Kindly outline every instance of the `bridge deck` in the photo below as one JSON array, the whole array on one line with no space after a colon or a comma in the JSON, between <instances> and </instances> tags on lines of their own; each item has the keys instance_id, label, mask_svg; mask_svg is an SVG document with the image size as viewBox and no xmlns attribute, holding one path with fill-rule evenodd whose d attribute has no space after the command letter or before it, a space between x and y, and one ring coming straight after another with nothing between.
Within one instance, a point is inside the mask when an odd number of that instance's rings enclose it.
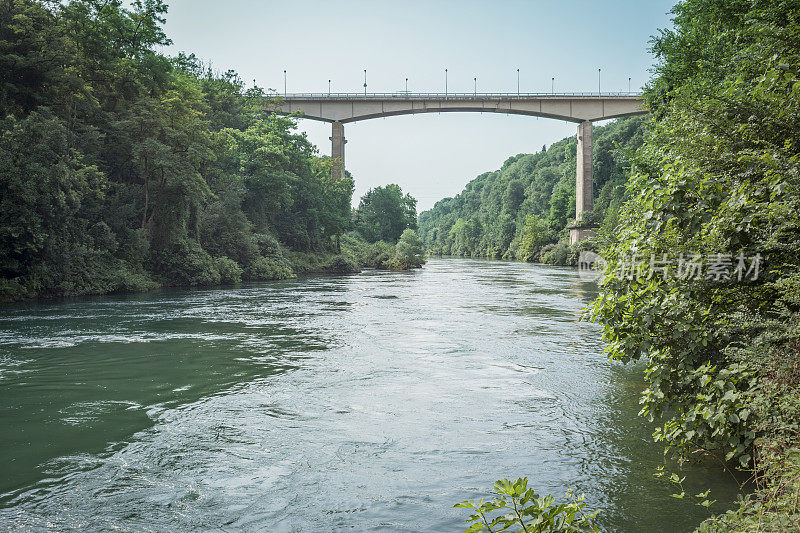
<instances>
[{"instance_id":1,"label":"bridge deck","mask_svg":"<svg viewBox=\"0 0 800 533\"><path fill-rule=\"evenodd\" d=\"M517 114L546 117L576 122L592 121L646 113L641 95L632 93L419 93L400 91L393 93L305 93L287 94L283 96L277 111L288 114L301 112L305 118L330 122L349 122L397 115L436 112L479 112Z\"/></svg>"}]
</instances>

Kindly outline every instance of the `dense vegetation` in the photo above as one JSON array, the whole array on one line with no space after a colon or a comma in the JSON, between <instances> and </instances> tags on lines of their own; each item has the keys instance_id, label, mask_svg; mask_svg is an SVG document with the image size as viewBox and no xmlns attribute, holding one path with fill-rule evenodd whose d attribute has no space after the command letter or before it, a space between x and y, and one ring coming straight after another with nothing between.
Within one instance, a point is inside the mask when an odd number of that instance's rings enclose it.
<instances>
[{"instance_id":1,"label":"dense vegetation","mask_svg":"<svg viewBox=\"0 0 800 533\"><path fill-rule=\"evenodd\" d=\"M384 187L377 187L368 191L360 200L359 205L354 214L354 228L369 242L383 241L388 242L397 242L405 229L416 229L417 225L416 200L408 194L404 195L402 190L397 184L390 184Z\"/></svg>"},{"instance_id":2,"label":"dense vegetation","mask_svg":"<svg viewBox=\"0 0 800 533\"><path fill-rule=\"evenodd\" d=\"M432 253L465 256L516 259L527 261L541 261L556 264L575 264L576 247L570 248L568 225L575 220L575 184L577 140L573 137L557 142L536 154L522 154L509 158L498 171L485 173L472 180L458 196L438 201L431 210L419 214L419 228L421 236ZM631 153L640 147L643 141L643 118L632 117L594 128L593 158L594 162L593 188L595 195L594 211L584 214L584 223L610 227L616 225L620 206L624 200L629 166L626 154Z\"/></svg>"},{"instance_id":3,"label":"dense vegetation","mask_svg":"<svg viewBox=\"0 0 800 533\"><path fill-rule=\"evenodd\" d=\"M338 256L339 236L351 227L352 177L332 178L330 158L320 157L306 138L294 131L294 120L265 112L275 101L258 86L247 89L235 72L214 73L191 55L168 58L155 50L170 42L161 29L167 7L161 0L134 0L127 9L120 0L0 0L0 299L138 290L166 284L197 285L284 278L302 270L350 271L356 268L352 246L347 256ZM372 220L361 225L362 231L370 232ZM395 242L405 226L391 233Z\"/></svg>"},{"instance_id":4,"label":"dense vegetation","mask_svg":"<svg viewBox=\"0 0 800 533\"><path fill-rule=\"evenodd\" d=\"M755 497L730 514L707 521L701 530L797 531L800 524L800 324L800 1L684 0L674 8L674 30L663 30L652 42L658 64L644 94L653 118L642 149L638 153L618 224L599 235L610 269L592 313L602 323L612 359L624 361L645 359L647 387L642 396L643 413L660 422L656 437L683 458L709 455L728 465L753 469L757 489ZM700 275L683 277L672 262L691 257L701 265Z\"/></svg>"},{"instance_id":5,"label":"dense vegetation","mask_svg":"<svg viewBox=\"0 0 800 533\"><path fill-rule=\"evenodd\" d=\"M404 194L401 188L395 184L390 184L384 187L377 187L368 191L360 200L358 208L354 211L352 229L343 241L342 251L351 258L354 263L360 266L383 269L402 270L421 267L425 262L425 247L415 230L417 226L416 200L408 194Z\"/></svg>"}]
</instances>

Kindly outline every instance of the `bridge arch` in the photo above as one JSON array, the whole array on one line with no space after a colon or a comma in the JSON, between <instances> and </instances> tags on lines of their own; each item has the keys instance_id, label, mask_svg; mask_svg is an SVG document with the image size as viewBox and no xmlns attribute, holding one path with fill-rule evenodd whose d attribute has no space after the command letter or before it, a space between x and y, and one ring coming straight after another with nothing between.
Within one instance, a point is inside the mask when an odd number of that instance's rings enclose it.
<instances>
[{"instance_id":1,"label":"bridge arch","mask_svg":"<svg viewBox=\"0 0 800 533\"><path fill-rule=\"evenodd\" d=\"M332 123L332 143L331 156L336 162L333 172L340 176L344 174L345 147L344 124L370 119L422 113L469 112L514 114L556 119L577 123L576 216L578 224L570 230L571 242L576 242L592 234L592 230L581 226L580 222L584 213L593 208L592 122L647 113L640 95L625 93L587 94L580 93L566 94L433 94L400 92L396 93L347 94L286 94L272 111L283 114L297 113L303 118Z\"/></svg>"}]
</instances>

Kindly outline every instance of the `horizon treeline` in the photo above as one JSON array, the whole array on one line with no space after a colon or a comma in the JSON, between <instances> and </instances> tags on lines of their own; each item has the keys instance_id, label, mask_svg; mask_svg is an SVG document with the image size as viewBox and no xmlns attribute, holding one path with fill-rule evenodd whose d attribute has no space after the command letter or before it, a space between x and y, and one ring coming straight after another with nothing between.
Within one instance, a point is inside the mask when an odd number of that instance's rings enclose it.
<instances>
[{"instance_id":1,"label":"horizon treeline","mask_svg":"<svg viewBox=\"0 0 800 533\"><path fill-rule=\"evenodd\" d=\"M156 51L171 42L162 30L167 5L160 0L136 0L127 9L120 0L98 1L2 0L0 4L0 175L0 299L140 290L159 285L207 285L221 282L283 278L293 274L286 252L336 252L337 238L350 225L353 178L332 179L330 158L320 156L304 135L294 132L294 120L264 112L272 99L261 87L246 87L235 71L213 72L190 54L171 58Z\"/></svg>"}]
</instances>

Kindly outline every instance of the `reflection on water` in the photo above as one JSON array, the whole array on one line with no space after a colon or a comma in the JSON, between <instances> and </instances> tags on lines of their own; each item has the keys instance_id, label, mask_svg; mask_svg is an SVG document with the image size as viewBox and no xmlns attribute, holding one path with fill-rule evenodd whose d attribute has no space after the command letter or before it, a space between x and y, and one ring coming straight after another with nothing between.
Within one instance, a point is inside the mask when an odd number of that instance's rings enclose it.
<instances>
[{"instance_id":1,"label":"reflection on water","mask_svg":"<svg viewBox=\"0 0 800 533\"><path fill-rule=\"evenodd\" d=\"M451 505L466 498L482 497L496 478L527 475L536 491L561 496L569 486L586 493L590 507L603 507L603 527L613 531L688 531L705 516L706 510L670 497L671 488L651 475L662 461L660 447L650 441L651 428L636 416L642 369L609 364L603 355L598 326L578 320L596 291L572 270L506 262L439 259L412 273L368 272L352 277L321 277L216 290L166 291L152 294L6 306L0 310L0 450L0 524L10 529L110 529L147 530L268 529L272 531L463 531L465 514ZM732 500L736 485L710 466L688 471L688 491L708 487L721 502Z\"/></svg>"}]
</instances>

